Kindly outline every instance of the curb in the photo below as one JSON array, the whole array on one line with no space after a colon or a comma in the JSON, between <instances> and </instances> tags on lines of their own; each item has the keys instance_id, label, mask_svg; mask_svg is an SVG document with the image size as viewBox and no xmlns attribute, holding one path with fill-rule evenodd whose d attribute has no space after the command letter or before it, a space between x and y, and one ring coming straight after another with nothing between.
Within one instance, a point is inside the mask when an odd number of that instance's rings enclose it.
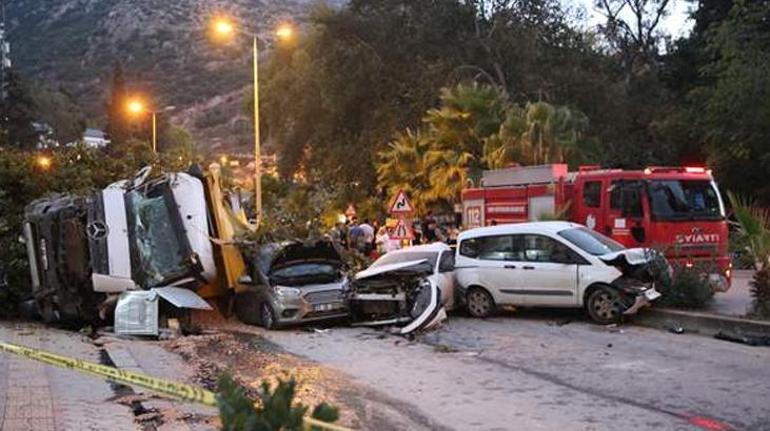
<instances>
[{"instance_id":1,"label":"curb","mask_svg":"<svg viewBox=\"0 0 770 431\"><path fill-rule=\"evenodd\" d=\"M643 326L669 330L681 328L687 333L696 333L708 336L713 336L720 332L733 334L770 336L770 321L762 321L698 312L658 308L652 308L643 311L634 317L633 323Z\"/></svg>"}]
</instances>

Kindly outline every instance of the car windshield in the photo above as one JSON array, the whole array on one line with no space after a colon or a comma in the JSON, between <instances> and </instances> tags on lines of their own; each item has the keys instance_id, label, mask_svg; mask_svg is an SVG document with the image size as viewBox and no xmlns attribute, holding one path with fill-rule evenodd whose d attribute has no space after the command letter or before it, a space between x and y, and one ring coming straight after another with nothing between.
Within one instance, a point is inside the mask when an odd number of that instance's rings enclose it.
<instances>
[{"instance_id":1,"label":"car windshield","mask_svg":"<svg viewBox=\"0 0 770 431\"><path fill-rule=\"evenodd\" d=\"M406 251L404 252L393 252L386 254L372 264L372 267L376 267L384 265L408 262L411 261L423 260L423 259L427 260L431 268L435 268L439 253L437 252L410 252Z\"/></svg>"},{"instance_id":2,"label":"car windshield","mask_svg":"<svg viewBox=\"0 0 770 431\"><path fill-rule=\"evenodd\" d=\"M139 273L136 278L143 281L144 287L155 287L174 280L187 274L188 270L188 261L184 245L174 226L169 206L163 194L151 196L145 195L139 191L130 191L126 196L129 233L131 241L132 254L138 259Z\"/></svg>"},{"instance_id":3,"label":"car windshield","mask_svg":"<svg viewBox=\"0 0 770 431\"><path fill-rule=\"evenodd\" d=\"M648 187L653 218L660 220L718 220L724 217L723 207L719 193L713 182L704 180L652 180Z\"/></svg>"},{"instance_id":4,"label":"car windshield","mask_svg":"<svg viewBox=\"0 0 770 431\"><path fill-rule=\"evenodd\" d=\"M623 245L607 237L587 228L581 227L567 229L559 232L558 235L575 245L582 250L594 256L599 256L614 252L620 251L626 249Z\"/></svg>"},{"instance_id":5,"label":"car windshield","mask_svg":"<svg viewBox=\"0 0 770 431\"><path fill-rule=\"evenodd\" d=\"M333 282L340 278L339 266L331 263L319 262L303 262L280 267L273 270L270 275L275 282L281 284L287 284L300 286L306 284L302 282L312 283Z\"/></svg>"}]
</instances>

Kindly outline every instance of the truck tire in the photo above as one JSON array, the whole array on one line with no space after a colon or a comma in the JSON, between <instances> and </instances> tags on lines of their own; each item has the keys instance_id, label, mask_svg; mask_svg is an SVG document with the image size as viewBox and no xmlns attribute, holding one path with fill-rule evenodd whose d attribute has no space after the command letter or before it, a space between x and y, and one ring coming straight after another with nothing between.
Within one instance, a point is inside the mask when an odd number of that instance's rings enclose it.
<instances>
[{"instance_id":1,"label":"truck tire","mask_svg":"<svg viewBox=\"0 0 770 431\"><path fill-rule=\"evenodd\" d=\"M258 294L253 291L247 291L236 294L234 302L234 308L235 314L239 321L251 325L257 326L261 324L260 307L260 299Z\"/></svg>"}]
</instances>

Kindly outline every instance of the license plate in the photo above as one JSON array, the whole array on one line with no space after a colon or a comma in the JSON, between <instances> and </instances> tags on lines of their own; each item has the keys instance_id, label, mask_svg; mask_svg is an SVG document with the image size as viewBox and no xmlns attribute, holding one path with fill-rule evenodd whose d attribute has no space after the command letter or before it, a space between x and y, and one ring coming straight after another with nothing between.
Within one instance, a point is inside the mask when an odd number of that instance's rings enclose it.
<instances>
[{"instance_id":1,"label":"license plate","mask_svg":"<svg viewBox=\"0 0 770 431\"><path fill-rule=\"evenodd\" d=\"M660 293L653 288L651 288L644 292L644 294L647 300L651 301L656 299L660 297L661 295Z\"/></svg>"},{"instance_id":2,"label":"license plate","mask_svg":"<svg viewBox=\"0 0 770 431\"><path fill-rule=\"evenodd\" d=\"M338 302L333 303L321 304L314 305L314 311L319 312L330 311L342 308L342 304Z\"/></svg>"}]
</instances>

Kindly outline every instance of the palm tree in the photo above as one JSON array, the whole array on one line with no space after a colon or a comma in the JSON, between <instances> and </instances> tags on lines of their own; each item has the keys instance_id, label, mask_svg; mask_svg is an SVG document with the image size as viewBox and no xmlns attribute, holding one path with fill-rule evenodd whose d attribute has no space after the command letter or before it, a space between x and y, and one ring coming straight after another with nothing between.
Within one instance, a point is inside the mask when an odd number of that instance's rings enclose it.
<instances>
[{"instance_id":1,"label":"palm tree","mask_svg":"<svg viewBox=\"0 0 770 431\"><path fill-rule=\"evenodd\" d=\"M470 177L478 174L486 167L484 163L484 154L485 141L496 134L499 129L504 111L504 102L494 87L472 83L442 89L439 108L429 110L423 120L430 140L430 150L427 154L426 164L429 169L430 189L428 195L430 200L452 203L458 200L461 192Z\"/></svg>"},{"instance_id":2,"label":"palm tree","mask_svg":"<svg viewBox=\"0 0 770 431\"><path fill-rule=\"evenodd\" d=\"M376 169L379 183L386 188L392 197L403 189L411 198L413 203L418 211L424 211L429 203L428 192L430 188L429 172L426 161L426 157L430 144L422 132L415 132L409 129L402 133L398 133L385 149L379 153L379 158Z\"/></svg>"},{"instance_id":3,"label":"palm tree","mask_svg":"<svg viewBox=\"0 0 770 431\"><path fill-rule=\"evenodd\" d=\"M583 140L583 134L589 124L587 118L583 113L564 106L555 106L544 102L526 103L523 108L514 105L507 110L505 120L502 124L497 138L489 139L485 151L485 161L491 167L498 167L515 162L526 165L534 165L550 163L566 163L576 153L580 151L580 145Z\"/></svg>"},{"instance_id":4,"label":"palm tree","mask_svg":"<svg viewBox=\"0 0 770 431\"><path fill-rule=\"evenodd\" d=\"M770 319L770 211L758 207L751 201L728 192L728 196L741 229L740 233L744 236L748 243L747 250L756 261L756 270L750 283L753 300L752 308L756 316Z\"/></svg>"}]
</instances>

